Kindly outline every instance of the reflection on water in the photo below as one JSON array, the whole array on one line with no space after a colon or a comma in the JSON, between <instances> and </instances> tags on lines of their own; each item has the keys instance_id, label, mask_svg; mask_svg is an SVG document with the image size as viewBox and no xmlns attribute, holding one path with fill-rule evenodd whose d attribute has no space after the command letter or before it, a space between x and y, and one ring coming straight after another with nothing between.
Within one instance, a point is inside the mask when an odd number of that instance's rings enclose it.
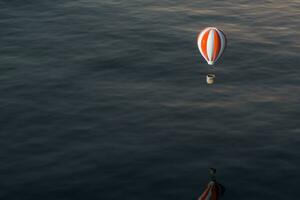
<instances>
[{"instance_id":1,"label":"reflection on water","mask_svg":"<svg viewBox=\"0 0 300 200\"><path fill-rule=\"evenodd\" d=\"M283 199L297 198L299 194L297 187L299 180L299 119L299 68L300 4L297 0L283 1L161 1L78 0L74 1L43 1L39 2L3 1L0 5L0 42L1 46L0 61L0 107L1 159L0 172L2 177L0 195L2 199L147 199L196 199L207 182L207 167L215 166L221 173L217 176L227 189L224 199ZM196 45L196 38L199 31L206 26L216 26L224 30L228 39L228 45L223 57L216 67L217 82L211 87L206 87L205 76L210 69L201 57Z\"/></svg>"}]
</instances>

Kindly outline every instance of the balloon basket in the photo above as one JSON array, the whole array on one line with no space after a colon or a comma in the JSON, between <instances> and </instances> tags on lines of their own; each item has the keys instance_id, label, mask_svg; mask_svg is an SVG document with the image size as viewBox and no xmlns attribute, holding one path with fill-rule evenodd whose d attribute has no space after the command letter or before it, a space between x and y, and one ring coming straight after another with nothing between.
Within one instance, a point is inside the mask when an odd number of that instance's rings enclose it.
<instances>
[{"instance_id":1,"label":"balloon basket","mask_svg":"<svg viewBox=\"0 0 300 200\"><path fill-rule=\"evenodd\" d=\"M208 74L206 77L207 84L209 84L209 85L214 83L215 81L215 77L217 77L213 74Z\"/></svg>"}]
</instances>

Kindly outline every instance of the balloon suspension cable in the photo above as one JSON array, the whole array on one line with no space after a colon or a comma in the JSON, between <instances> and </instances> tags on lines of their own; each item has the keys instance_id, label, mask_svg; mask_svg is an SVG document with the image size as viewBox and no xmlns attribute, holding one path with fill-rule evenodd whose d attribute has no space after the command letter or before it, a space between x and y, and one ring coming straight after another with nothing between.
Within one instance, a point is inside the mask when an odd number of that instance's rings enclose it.
<instances>
[{"instance_id":1,"label":"balloon suspension cable","mask_svg":"<svg viewBox=\"0 0 300 200\"><path fill-rule=\"evenodd\" d=\"M216 169L214 168L210 168L209 170L209 174L212 181L216 181L216 176L215 178L216 173Z\"/></svg>"},{"instance_id":2,"label":"balloon suspension cable","mask_svg":"<svg viewBox=\"0 0 300 200\"><path fill-rule=\"evenodd\" d=\"M210 69L210 74L214 74L215 76L216 69L215 65L212 65Z\"/></svg>"}]
</instances>

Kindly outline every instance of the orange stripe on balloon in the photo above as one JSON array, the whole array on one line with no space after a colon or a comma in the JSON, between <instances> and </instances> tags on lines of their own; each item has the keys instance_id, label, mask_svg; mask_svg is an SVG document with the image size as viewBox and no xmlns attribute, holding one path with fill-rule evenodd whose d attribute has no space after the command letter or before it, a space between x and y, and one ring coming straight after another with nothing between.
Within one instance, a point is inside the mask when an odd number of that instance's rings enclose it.
<instances>
[{"instance_id":1,"label":"orange stripe on balloon","mask_svg":"<svg viewBox=\"0 0 300 200\"><path fill-rule=\"evenodd\" d=\"M199 198L198 200L206 200L206 198L210 190L210 186L208 186L203 193Z\"/></svg>"},{"instance_id":2,"label":"orange stripe on balloon","mask_svg":"<svg viewBox=\"0 0 300 200\"><path fill-rule=\"evenodd\" d=\"M218 56L221 46L221 40L219 35L217 31L214 31L214 50L213 54L212 61L216 61L215 60Z\"/></svg>"},{"instance_id":3,"label":"orange stripe on balloon","mask_svg":"<svg viewBox=\"0 0 300 200\"><path fill-rule=\"evenodd\" d=\"M204 55L202 56L204 56L206 60L208 60L207 51L207 41L210 30L209 28L204 34L201 41L201 48Z\"/></svg>"}]
</instances>

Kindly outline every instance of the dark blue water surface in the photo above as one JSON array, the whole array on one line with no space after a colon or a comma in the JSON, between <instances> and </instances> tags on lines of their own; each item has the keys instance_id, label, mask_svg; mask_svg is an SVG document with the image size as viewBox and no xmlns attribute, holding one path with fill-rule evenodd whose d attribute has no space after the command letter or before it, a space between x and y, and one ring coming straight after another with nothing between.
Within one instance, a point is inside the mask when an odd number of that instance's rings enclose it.
<instances>
[{"instance_id":1,"label":"dark blue water surface","mask_svg":"<svg viewBox=\"0 0 300 200\"><path fill-rule=\"evenodd\" d=\"M275 199L282 200L299 198L300 167L300 68L300 2L296 0L243 1L149 0L67 0L63 1L53 0L1 0L0 5L0 145L0 199L11 200L72 200L95 199L106 200L123 199L138 200L197 199L208 180L207 169L212 166L218 169L218 178L227 188L224 199L255 200ZM216 67L217 83L211 86L206 85L205 76L211 70L201 57L196 46L197 33L206 26L217 26L226 33L228 41L226 52Z\"/></svg>"}]
</instances>

